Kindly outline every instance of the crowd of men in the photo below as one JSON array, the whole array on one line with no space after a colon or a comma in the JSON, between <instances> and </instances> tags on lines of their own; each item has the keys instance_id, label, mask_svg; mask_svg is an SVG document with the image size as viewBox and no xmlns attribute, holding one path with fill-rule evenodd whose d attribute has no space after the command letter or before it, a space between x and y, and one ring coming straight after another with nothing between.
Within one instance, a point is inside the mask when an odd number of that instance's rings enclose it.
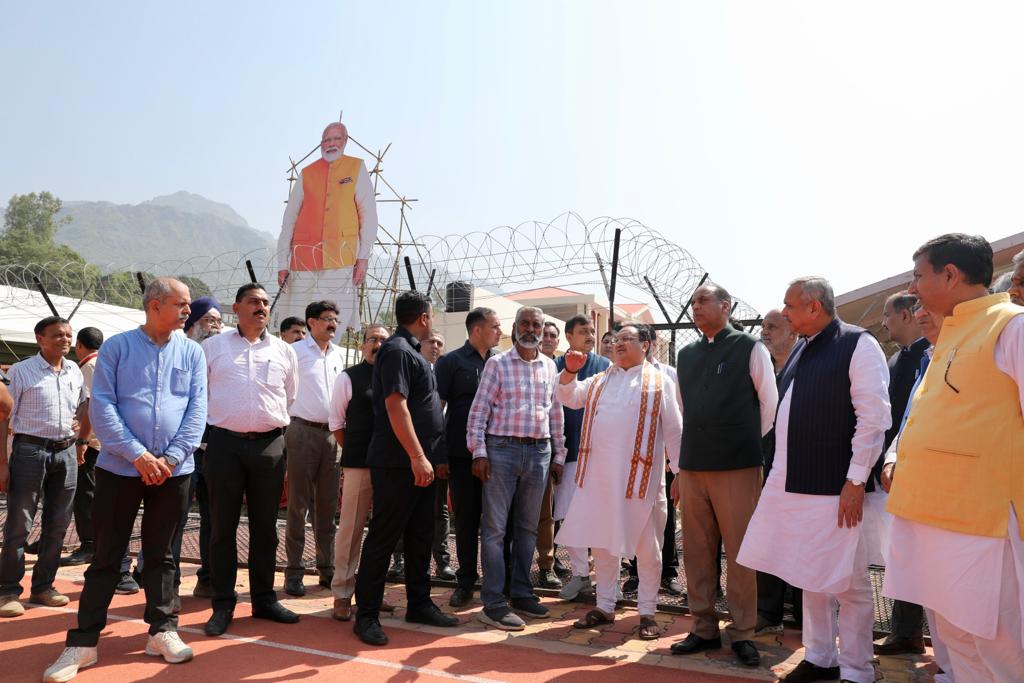
<instances>
[{"instance_id":1,"label":"crowd of men","mask_svg":"<svg viewBox=\"0 0 1024 683\"><path fill-rule=\"evenodd\" d=\"M311 528L318 582L334 595L333 616L371 646L389 642L379 617L395 608L384 601L385 581L399 563L407 597L406 621L448 628L460 623L430 598L430 573L457 582L448 602L457 610L470 606L479 585L480 622L510 632L549 614L530 578L536 555L539 587L555 588L569 601L593 591L597 605L573 625L585 630L614 622L623 582L637 592L640 639L663 635L655 616L658 592L681 593L674 500L681 507L682 565L694 627L671 651L682 656L724 647L717 603L725 554L728 646L742 665L759 666L755 635L781 632L784 602L792 599L806 650L786 681L874 681L873 655L923 651L922 624L927 620L942 677L965 681L1024 681L1024 307L1024 252L1015 256L1007 293L992 293L993 250L981 237L952 234L932 239L915 252L913 282L885 302L882 324L899 350L887 360L875 336L838 318L832 286L820 276L794 279L756 338L730 320L733 298L720 284L702 284L688 302L700 338L679 350L674 366L657 361L657 338L649 326L628 322L599 338L591 316L577 315L564 322L568 352L554 358L562 331L536 307L519 308L507 351L497 312L481 306L466 314L467 342L445 353L428 295L408 290L394 300L394 331L374 322L358 331L360 362L347 368L336 336L349 325L350 306L318 299L270 333L271 301L256 282L239 287L231 308L238 325L223 329L220 304L208 296L193 301L185 284L172 278L153 279L144 292L145 324L106 340L94 327L78 331L74 364L71 325L60 317L44 318L34 328L40 353L11 367L9 388L0 390L0 485L8 495L0 566L0 617L19 617L26 551L36 552L28 602L55 608L70 602L53 587L59 564L88 564L74 627L44 681L67 681L95 661L113 593L145 590L146 654L179 664L194 655L177 633L182 536L192 500L199 504L201 562L193 595L212 601L204 633L216 637L230 630L237 601L238 529L245 504L252 617L291 625L301 618L279 602L275 586L279 506L287 492L285 593L304 595L306 530ZM891 636L873 644L874 605L868 567L886 564L885 594L896 599ZM59 554L73 514L81 545L62 560ZM141 506L141 551L133 574L128 550ZM345 276L362 279L366 267L351 253ZM35 549L26 542L41 507L41 535ZM449 566L449 522L454 522L456 571ZM555 559L556 541L570 560L565 568Z\"/></svg>"}]
</instances>

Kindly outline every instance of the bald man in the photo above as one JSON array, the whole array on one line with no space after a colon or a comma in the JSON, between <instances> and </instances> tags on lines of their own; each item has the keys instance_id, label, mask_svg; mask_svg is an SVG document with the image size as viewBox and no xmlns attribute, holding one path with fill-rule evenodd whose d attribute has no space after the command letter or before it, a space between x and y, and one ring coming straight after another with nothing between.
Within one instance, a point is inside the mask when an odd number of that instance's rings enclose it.
<instances>
[{"instance_id":1,"label":"bald man","mask_svg":"<svg viewBox=\"0 0 1024 683\"><path fill-rule=\"evenodd\" d=\"M311 301L329 298L339 305L338 333L359 327L358 288L364 281L371 251L376 238L378 223L373 187L363 160L343 154L348 138L347 129L342 123L331 123L322 131L321 158L302 169L299 180L293 184L284 216L278 243L278 284L285 289L275 309L276 324L292 315L304 320L305 306Z\"/></svg>"}]
</instances>

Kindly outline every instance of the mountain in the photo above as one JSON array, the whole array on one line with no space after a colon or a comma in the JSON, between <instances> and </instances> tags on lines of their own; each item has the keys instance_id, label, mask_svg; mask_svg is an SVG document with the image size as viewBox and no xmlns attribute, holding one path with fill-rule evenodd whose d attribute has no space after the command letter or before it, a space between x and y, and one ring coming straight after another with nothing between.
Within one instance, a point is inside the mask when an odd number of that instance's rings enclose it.
<instances>
[{"instance_id":1,"label":"mountain","mask_svg":"<svg viewBox=\"0 0 1024 683\"><path fill-rule=\"evenodd\" d=\"M200 195L184 191L180 191L173 194L161 196L142 202L140 206L150 205L171 207L187 213L198 214L205 214L219 217L228 223L244 227L250 227L246 220L231 207L226 204L210 200Z\"/></svg>"},{"instance_id":2,"label":"mountain","mask_svg":"<svg viewBox=\"0 0 1024 683\"><path fill-rule=\"evenodd\" d=\"M220 298L230 295L239 284L248 280L242 259L250 258L257 276L270 282L272 264L267 263L276 249L276 239L269 234L252 229L229 205L214 202L194 194L181 192L133 205L122 205L101 201L66 201L57 217L71 219L57 230L55 242L72 248L88 261L108 272L119 270L143 270L156 274L178 274L199 277ZM210 262L218 256L225 256L221 260Z\"/></svg>"}]
</instances>

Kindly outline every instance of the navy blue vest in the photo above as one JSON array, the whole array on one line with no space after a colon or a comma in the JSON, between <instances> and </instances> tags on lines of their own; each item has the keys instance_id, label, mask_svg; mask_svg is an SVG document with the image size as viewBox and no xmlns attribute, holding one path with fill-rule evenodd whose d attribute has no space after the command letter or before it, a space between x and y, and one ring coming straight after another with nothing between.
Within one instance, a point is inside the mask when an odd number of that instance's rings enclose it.
<instances>
[{"instance_id":1,"label":"navy blue vest","mask_svg":"<svg viewBox=\"0 0 1024 683\"><path fill-rule=\"evenodd\" d=\"M786 491L803 494L838 496L845 484L852 455L852 440L856 426L856 417L850 394L849 370L852 357L861 335L868 332L862 328L847 324L836 318L809 342L802 339L794 349L780 377L780 397L792 386L792 395L788 425ZM865 487L867 491L875 490L870 479Z\"/></svg>"}]
</instances>

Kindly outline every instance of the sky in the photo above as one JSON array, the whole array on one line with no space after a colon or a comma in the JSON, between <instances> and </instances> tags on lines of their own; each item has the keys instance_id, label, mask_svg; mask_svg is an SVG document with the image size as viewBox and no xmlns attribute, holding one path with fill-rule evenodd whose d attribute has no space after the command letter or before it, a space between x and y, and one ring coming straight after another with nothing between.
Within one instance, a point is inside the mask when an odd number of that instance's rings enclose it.
<instances>
[{"instance_id":1,"label":"sky","mask_svg":"<svg viewBox=\"0 0 1024 683\"><path fill-rule=\"evenodd\" d=\"M4 3L0 25L0 65L4 94L0 115L0 197L47 189L65 200L103 200L128 204L184 189L233 206L253 226L276 234L281 221L289 161L317 145L322 127L342 111L352 136L373 150L393 145L384 160L385 177L416 203L409 219L417 234L461 234L575 213L587 220L604 216L638 220L688 250L717 281L763 312L780 303L787 281L802 274L824 274L839 294L909 269L914 248L931 236L952 231L979 233L993 241L1024 230L1024 4L1017 2L751 2L558 0L375 2Z\"/></svg>"}]
</instances>

